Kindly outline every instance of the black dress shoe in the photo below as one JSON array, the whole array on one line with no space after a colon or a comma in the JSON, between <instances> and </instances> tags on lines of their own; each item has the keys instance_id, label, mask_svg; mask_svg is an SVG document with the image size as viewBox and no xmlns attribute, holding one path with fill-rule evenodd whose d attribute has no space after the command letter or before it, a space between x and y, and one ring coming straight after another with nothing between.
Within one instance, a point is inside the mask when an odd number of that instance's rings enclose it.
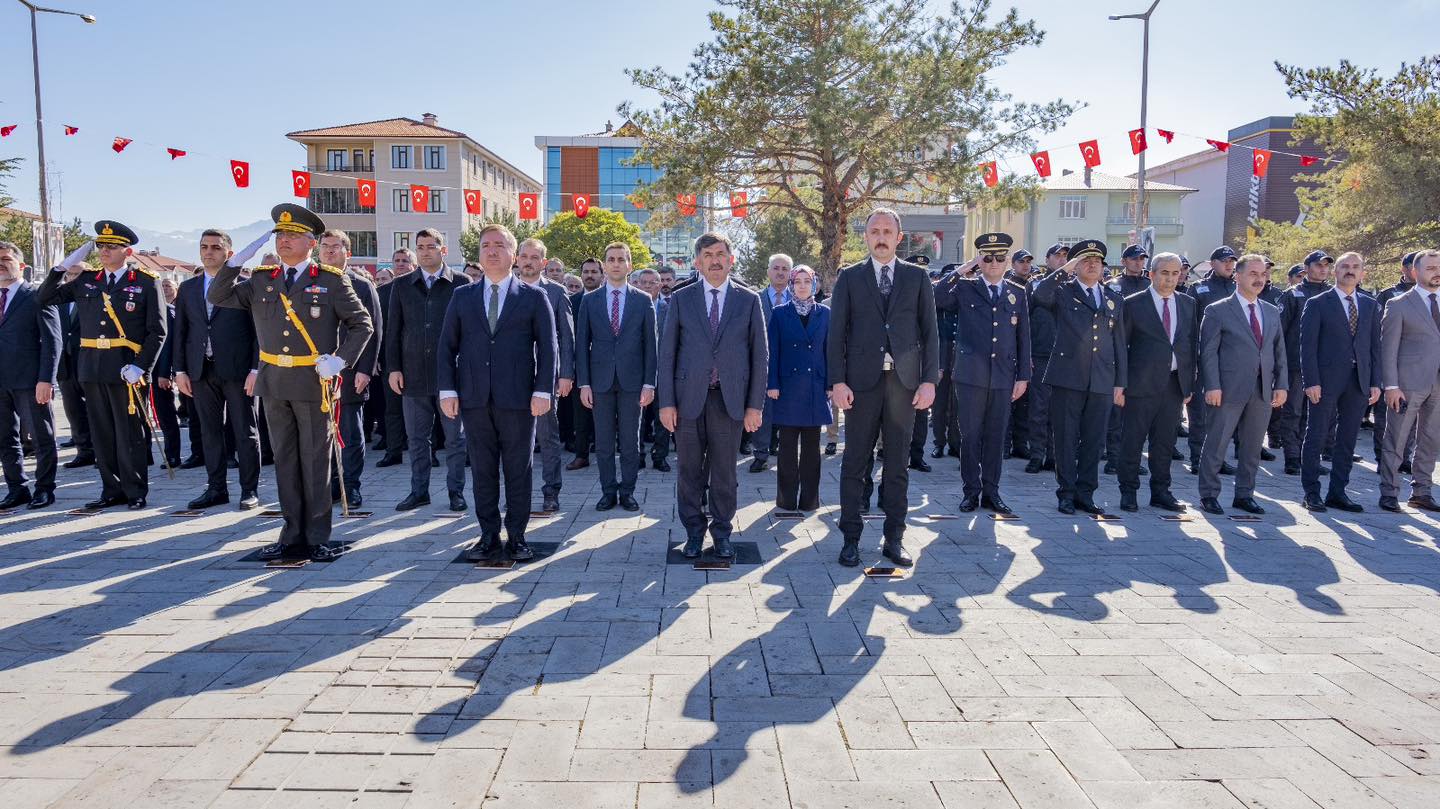
<instances>
[{"instance_id":1,"label":"black dress shoe","mask_svg":"<svg viewBox=\"0 0 1440 809\"><path fill-rule=\"evenodd\" d=\"M1301 468L1300 464L1287 462L1284 467L1284 474L1292 476L1299 475L1301 472Z\"/></svg>"},{"instance_id":2,"label":"black dress shoe","mask_svg":"<svg viewBox=\"0 0 1440 809\"><path fill-rule=\"evenodd\" d=\"M223 504L228 504L229 498L228 493L207 489L203 494L187 503L187 508L193 510L203 509Z\"/></svg>"},{"instance_id":3,"label":"black dress shoe","mask_svg":"<svg viewBox=\"0 0 1440 809\"><path fill-rule=\"evenodd\" d=\"M1385 496L1380 498L1379 503L1379 507L1383 510L1398 513L1404 513L1404 509L1400 506L1396 497L1390 496Z\"/></svg>"},{"instance_id":4,"label":"black dress shoe","mask_svg":"<svg viewBox=\"0 0 1440 809\"><path fill-rule=\"evenodd\" d=\"M638 464L637 469L644 469L646 466L646 462L645 457L642 453L638 460Z\"/></svg>"},{"instance_id":5,"label":"black dress shoe","mask_svg":"<svg viewBox=\"0 0 1440 809\"><path fill-rule=\"evenodd\" d=\"M1265 509L1252 497L1245 497L1241 498L1237 497L1232 502L1232 507L1237 508L1250 514L1261 515L1265 513Z\"/></svg>"},{"instance_id":6,"label":"black dress shoe","mask_svg":"<svg viewBox=\"0 0 1440 809\"><path fill-rule=\"evenodd\" d=\"M232 469L230 470L238 469L239 465L237 458L232 457L227 460L227 469Z\"/></svg>"},{"instance_id":7,"label":"black dress shoe","mask_svg":"<svg viewBox=\"0 0 1440 809\"><path fill-rule=\"evenodd\" d=\"M352 509L357 508L363 505L363 497L359 490L348 492L344 501L346 508Z\"/></svg>"},{"instance_id":8,"label":"black dress shoe","mask_svg":"<svg viewBox=\"0 0 1440 809\"><path fill-rule=\"evenodd\" d=\"M1412 507L1431 512L1440 512L1440 505L1431 495L1423 495L1421 496L1413 496L1407 500L1407 505Z\"/></svg>"},{"instance_id":9,"label":"black dress shoe","mask_svg":"<svg viewBox=\"0 0 1440 809\"><path fill-rule=\"evenodd\" d=\"M449 506L449 510L458 513L464 513L467 509L467 504L462 494L458 492L451 492L448 494Z\"/></svg>"},{"instance_id":10,"label":"black dress shoe","mask_svg":"<svg viewBox=\"0 0 1440 809\"><path fill-rule=\"evenodd\" d=\"M930 457L934 459L938 459L945 456L945 448L942 446L935 446L930 453Z\"/></svg>"},{"instance_id":11,"label":"black dress shoe","mask_svg":"<svg viewBox=\"0 0 1440 809\"><path fill-rule=\"evenodd\" d=\"M989 510L998 514L1007 515L1015 513L998 495L990 496L986 495L981 497L981 505Z\"/></svg>"},{"instance_id":12,"label":"black dress shoe","mask_svg":"<svg viewBox=\"0 0 1440 809\"><path fill-rule=\"evenodd\" d=\"M853 541L845 540L838 558L838 563L843 566L850 567L857 567L860 563L859 544L858 540Z\"/></svg>"},{"instance_id":13,"label":"black dress shoe","mask_svg":"<svg viewBox=\"0 0 1440 809\"><path fill-rule=\"evenodd\" d=\"M1227 461L1222 461L1219 472L1222 475L1234 475L1236 470L1234 466Z\"/></svg>"},{"instance_id":14,"label":"black dress shoe","mask_svg":"<svg viewBox=\"0 0 1440 809\"><path fill-rule=\"evenodd\" d=\"M605 494L600 499L594 508L598 511L607 511L616 507L618 503L618 498L613 494Z\"/></svg>"},{"instance_id":15,"label":"black dress shoe","mask_svg":"<svg viewBox=\"0 0 1440 809\"><path fill-rule=\"evenodd\" d=\"M1075 507L1079 510L1092 515L1104 515L1105 509L1097 505L1093 501L1081 500L1075 500Z\"/></svg>"},{"instance_id":16,"label":"black dress shoe","mask_svg":"<svg viewBox=\"0 0 1440 809\"><path fill-rule=\"evenodd\" d=\"M1107 461L1104 465L1102 473L1106 475L1116 475L1118 470L1114 461Z\"/></svg>"},{"instance_id":17,"label":"black dress shoe","mask_svg":"<svg viewBox=\"0 0 1440 809\"><path fill-rule=\"evenodd\" d=\"M500 540L498 534L485 536L476 541L466 553L466 560L474 562L484 561L490 558L500 546Z\"/></svg>"},{"instance_id":18,"label":"black dress shoe","mask_svg":"<svg viewBox=\"0 0 1440 809\"><path fill-rule=\"evenodd\" d=\"M1047 458L1042 465L1042 471L1055 471L1055 464L1053 459Z\"/></svg>"},{"instance_id":19,"label":"black dress shoe","mask_svg":"<svg viewBox=\"0 0 1440 809\"><path fill-rule=\"evenodd\" d=\"M71 469L81 468L94 465L96 461L94 455L77 455L77 457L63 464L64 468Z\"/></svg>"},{"instance_id":20,"label":"black dress shoe","mask_svg":"<svg viewBox=\"0 0 1440 809\"><path fill-rule=\"evenodd\" d=\"M905 549L901 540L897 539L886 539L882 546L882 555L900 567L911 567L913 564L913 559Z\"/></svg>"},{"instance_id":21,"label":"black dress shoe","mask_svg":"<svg viewBox=\"0 0 1440 809\"><path fill-rule=\"evenodd\" d=\"M657 471L664 472L668 472L672 471L672 468L664 458L657 460L652 460L652 468Z\"/></svg>"},{"instance_id":22,"label":"black dress shoe","mask_svg":"<svg viewBox=\"0 0 1440 809\"><path fill-rule=\"evenodd\" d=\"M28 488L24 487L10 491L3 500L0 500L0 510L12 509L28 503L31 499L32 495Z\"/></svg>"},{"instance_id":23,"label":"black dress shoe","mask_svg":"<svg viewBox=\"0 0 1440 809\"><path fill-rule=\"evenodd\" d=\"M48 490L37 492L27 505L27 508L33 510L47 507L55 503L55 497L53 492Z\"/></svg>"},{"instance_id":24,"label":"black dress shoe","mask_svg":"<svg viewBox=\"0 0 1440 809\"><path fill-rule=\"evenodd\" d=\"M397 511L408 511L416 509L421 506L430 505L431 501L428 493L423 495L411 492L408 496L398 503L395 507Z\"/></svg>"},{"instance_id":25,"label":"black dress shoe","mask_svg":"<svg viewBox=\"0 0 1440 809\"><path fill-rule=\"evenodd\" d=\"M922 472L928 472L932 471L932 467L922 458L911 458L908 464L908 468L914 470Z\"/></svg>"},{"instance_id":26,"label":"black dress shoe","mask_svg":"<svg viewBox=\"0 0 1440 809\"><path fill-rule=\"evenodd\" d=\"M1259 454L1260 460L1268 462L1276 460L1276 457L1274 453L1268 449L1262 447Z\"/></svg>"},{"instance_id":27,"label":"black dress shoe","mask_svg":"<svg viewBox=\"0 0 1440 809\"><path fill-rule=\"evenodd\" d=\"M735 550L731 540L727 537L721 538L714 538L713 543L714 554L717 558L724 559L732 559L735 555Z\"/></svg>"},{"instance_id":28,"label":"black dress shoe","mask_svg":"<svg viewBox=\"0 0 1440 809\"><path fill-rule=\"evenodd\" d=\"M274 466L274 460L273 455L267 454L262 454L261 459L261 466Z\"/></svg>"},{"instance_id":29,"label":"black dress shoe","mask_svg":"<svg viewBox=\"0 0 1440 809\"><path fill-rule=\"evenodd\" d=\"M240 510L252 510L258 507L260 503L257 492L251 490L242 492L238 505Z\"/></svg>"},{"instance_id":30,"label":"black dress shoe","mask_svg":"<svg viewBox=\"0 0 1440 809\"><path fill-rule=\"evenodd\" d=\"M1172 449L1172 460L1184 460L1184 455L1177 449Z\"/></svg>"},{"instance_id":31,"label":"black dress shoe","mask_svg":"<svg viewBox=\"0 0 1440 809\"><path fill-rule=\"evenodd\" d=\"M336 560L346 552L348 546L339 542L332 541L315 545L309 547L309 559L313 562L324 562Z\"/></svg>"},{"instance_id":32,"label":"black dress shoe","mask_svg":"<svg viewBox=\"0 0 1440 809\"><path fill-rule=\"evenodd\" d=\"M748 439L743 441L742 442L738 450L739 455L749 455L753 453L753 449L752 442Z\"/></svg>"},{"instance_id":33,"label":"black dress shoe","mask_svg":"<svg viewBox=\"0 0 1440 809\"><path fill-rule=\"evenodd\" d=\"M126 498L122 496L105 497L86 503L84 508L89 509L102 509L127 504Z\"/></svg>"},{"instance_id":34,"label":"black dress shoe","mask_svg":"<svg viewBox=\"0 0 1440 809\"><path fill-rule=\"evenodd\" d=\"M1306 495L1302 501L1302 506L1309 511L1319 513L1323 513L1328 510L1326 505L1318 496L1310 495Z\"/></svg>"},{"instance_id":35,"label":"black dress shoe","mask_svg":"<svg viewBox=\"0 0 1440 809\"><path fill-rule=\"evenodd\" d=\"M147 502L146 497L142 496L129 501L127 506L128 510L137 511L147 508Z\"/></svg>"},{"instance_id":36,"label":"black dress shoe","mask_svg":"<svg viewBox=\"0 0 1440 809\"><path fill-rule=\"evenodd\" d=\"M382 468L399 465L404 461L402 455L391 455L387 454L375 463L377 468Z\"/></svg>"},{"instance_id":37,"label":"black dress shoe","mask_svg":"<svg viewBox=\"0 0 1440 809\"><path fill-rule=\"evenodd\" d=\"M548 513L555 513L559 511L560 507L557 495L543 495L542 511Z\"/></svg>"},{"instance_id":38,"label":"black dress shoe","mask_svg":"<svg viewBox=\"0 0 1440 809\"><path fill-rule=\"evenodd\" d=\"M205 464L204 458L192 454L178 465L180 469L189 469L198 468L204 466Z\"/></svg>"},{"instance_id":39,"label":"black dress shoe","mask_svg":"<svg viewBox=\"0 0 1440 809\"><path fill-rule=\"evenodd\" d=\"M1132 492L1122 492L1119 508L1123 511L1130 512L1138 512L1138 503L1136 494Z\"/></svg>"},{"instance_id":40,"label":"black dress shoe","mask_svg":"<svg viewBox=\"0 0 1440 809\"><path fill-rule=\"evenodd\" d=\"M1060 513L1068 515L1072 515L1076 513L1076 508L1072 499L1059 499L1057 508Z\"/></svg>"},{"instance_id":41,"label":"black dress shoe","mask_svg":"<svg viewBox=\"0 0 1440 809\"><path fill-rule=\"evenodd\" d=\"M701 556L703 545L703 536L693 536L688 537L682 551L684 558L691 559L695 559Z\"/></svg>"},{"instance_id":42,"label":"black dress shoe","mask_svg":"<svg viewBox=\"0 0 1440 809\"><path fill-rule=\"evenodd\" d=\"M632 495L621 495L619 498L619 504L622 509L631 512L636 512L640 510L640 506Z\"/></svg>"},{"instance_id":43,"label":"black dress shoe","mask_svg":"<svg viewBox=\"0 0 1440 809\"><path fill-rule=\"evenodd\" d=\"M438 454L432 452L431 457L431 468L437 468L440 466L440 462L438 458Z\"/></svg>"},{"instance_id":44,"label":"black dress shoe","mask_svg":"<svg viewBox=\"0 0 1440 809\"><path fill-rule=\"evenodd\" d=\"M291 559L301 559L308 558L308 549L302 544L285 546L277 542L262 547L257 555L261 561L270 561L284 558Z\"/></svg>"},{"instance_id":45,"label":"black dress shoe","mask_svg":"<svg viewBox=\"0 0 1440 809\"><path fill-rule=\"evenodd\" d=\"M1344 492L1328 495L1325 501L1325 505L1349 513L1362 513L1364 510L1363 506L1355 502Z\"/></svg>"},{"instance_id":46,"label":"black dress shoe","mask_svg":"<svg viewBox=\"0 0 1440 809\"><path fill-rule=\"evenodd\" d=\"M1203 511L1210 514L1219 515L1225 514L1224 510L1219 503L1217 498L1211 497L1206 497L1201 499L1200 506Z\"/></svg>"},{"instance_id":47,"label":"black dress shoe","mask_svg":"<svg viewBox=\"0 0 1440 809\"><path fill-rule=\"evenodd\" d=\"M577 455L571 462L566 465L565 469L568 471L575 471L589 467L590 463L588 456Z\"/></svg>"},{"instance_id":48,"label":"black dress shoe","mask_svg":"<svg viewBox=\"0 0 1440 809\"><path fill-rule=\"evenodd\" d=\"M505 550L508 557L514 561L527 561L532 559L536 556L534 552L523 538L512 538L505 544Z\"/></svg>"},{"instance_id":49,"label":"black dress shoe","mask_svg":"<svg viewBox=\"0 0 1440 809\"><path fill-rule=\"evenodd\" d=\"M1407 460L1401 463L1397 468L1397 472L1400 474L1412 474L1413 470L1411 461Z\"/></svg>"},{"instance_id":50,"label":"black dress shoe","mask_svg":"<svg viewBox=\"0 0 1440 809\"><path fill-rule=\"evenodd\" d=\"M1166 494L1160 495L1152 494L1149 503L1151 507L1163 510L1178 513L1183 512L1187 509L1185 505L1174 498L1173 495Z\"/></svg>"},{"instance_id":51,"label":"black dress shoe","mask_svg":"<svg viewBox=\"0 0 1440 809\"><path fill-rule=\"evenodd\" d=\"M1028 474L1037 474L1041 472L1043 464L1043 462L1039 457L1034 457L1029 461L1023 471Z\"/></svg>"},{"instance_id":52,"label":"black dress shoe","mask_svg":"<svg viewBox=\"0 0 1440 809\"><path fill-rule=\"evenodd\" d=\"M959 507L960 512L969 513L975 511L979 506L979 497L973 494L964 497Z\"/></svg>"},{"instance_id":53,"label":"black dress shoe","mask_svg":"<svg viewBox=\"0 0 1440 809\"><path fill-rule=\"evenodd\" d=\"M827 443L824 452L828 456L832 456L836 454L837 450L837 442L832 441Z\"/></svg>"},{"instance_id":54,"label":"black dress shoe","mask_svg":"<svg viewBox=\"0 0 1440 809\"><path fill-rule=\"evenodd\" d=\"M769 468L768 460L763 458L755 458L750 465L748 471L752 473L757 473L762 472Z\"/></svg>"}]
</instances>

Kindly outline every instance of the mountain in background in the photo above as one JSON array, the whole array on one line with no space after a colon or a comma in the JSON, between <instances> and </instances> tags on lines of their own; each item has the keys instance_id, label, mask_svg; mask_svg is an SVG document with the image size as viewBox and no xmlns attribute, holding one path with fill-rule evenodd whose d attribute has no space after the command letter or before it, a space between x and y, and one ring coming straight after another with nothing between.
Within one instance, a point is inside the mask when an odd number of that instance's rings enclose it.
<instances>
[{"instance_id":1,"label":"mountain in background","mask_svg":"<svg viewBox=\"0 0 1440 809\"><path fill-rule=\"evenodd\" d=\"M203 230L161 232L136 227L136 232L140 239L139 248L146 250L158 250L162 255L198 264L199 260L198 250L200 237ZM274 227L273 222L268 218L235 228L222 228L231 236L234 249L240 249ZM87 232L93 232L91 225L87 223L86 228Z\"/></svg>"}]
</instances>

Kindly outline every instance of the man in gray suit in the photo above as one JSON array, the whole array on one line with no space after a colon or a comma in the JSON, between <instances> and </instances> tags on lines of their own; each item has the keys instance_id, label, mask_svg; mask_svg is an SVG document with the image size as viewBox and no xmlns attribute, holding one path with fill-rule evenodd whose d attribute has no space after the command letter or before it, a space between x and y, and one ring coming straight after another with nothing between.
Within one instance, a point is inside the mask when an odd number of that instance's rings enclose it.
<instances>
[{"instance_id":1,"label":"man in gray suit","mask_svg":"<svg viewBox=\"0 0 1440 809\"><path fill-rule=\"evenodd\" d=\"M767 272L769 285L759 293L762 306L762 316L768 331L772 310L790 300L789 281L794 265L793 259L788 254L778 253L769 257ZM762 412L762 422L759 430L751 439L753 450L753 460L749 468L750 473L757 473L767 469L774 431L771 421L772 405L767 397Z\"/></svg>"},{"instance_id":2,"label":"man in gray suit","mask_svg":"<svg viewBox=\"0 0 1440 809\"><path fill-rule=\"evenodd\" d=\"M545 293L553 311L558 349L555 395L557 401L567 396L572 388L575 376L574 361L574 329L571 306L563 285L541 275L547 267L547 247L541 240L530 238L521 243L517 257L517 274L521 281ZM540 451L542 466L542 512L553 513L559 511L558 495L562 485L562 442L557 408L552 407L546 414L538 418L536 424L536 441Z\"/></svg>"},{"instance_id":3,"label":"man in gray suit","mask_svg":"<svg viewBox=\"0 0 1440 809\"><path fill-rule=\"evenodd\" d=\"M1412 492L1407 504L1428 511L1440 511L1440 506L1431 494L1433 472L1440 447L1440 249L1419 251L1414 261L1416 287L1392 299L1385 308L1381 323L1381 380L1388 413L1380 469L1380 508L1398 513L1398 472L1407 440L1419 423L1413 465Z\"/></svg>"},{"instance_id":4,"label":"man in gray suit","mask_svg":"<svg viewBox=\"0 0 1440 809\"><path fill-rule=\"evenodd\" d=\"M694 242L700 279L674 291L658 354L657 395L661 424L674 433L678 463L678 513L687 534L684 557L699 558L707 526L714 543L715 556L724 559L735 555L730 539L737 500L736 458L743 429L754 431L760 427L768 373L768 346L759 296L729 279L734 257L728 237L708 232ZM700 505L708 487L708 520Z\"/></svg>"},{"instance_id":5,"label":"man in gray suit","mask_svg":"<svg viewBox=\"0 0 1440 809\"><path fill-rule=\"evenodd\" d=\"M1273 408L1284 405L1289 377L1279 308L1258 298L1268 279L1267 258L1249 253L1239 259L1235 274L1236 294L1209 305L1201 321L1200 354L1200 378L1207 405L1213 409L1201 453L1199 477L1202 510L1211 514L1225 514L1219 503L1221 463L1233 437L1236 441L1238 455L1233 506L1254 515L1265 512L1252 496L1261 447Z\"/></svg>"}]
</instances>

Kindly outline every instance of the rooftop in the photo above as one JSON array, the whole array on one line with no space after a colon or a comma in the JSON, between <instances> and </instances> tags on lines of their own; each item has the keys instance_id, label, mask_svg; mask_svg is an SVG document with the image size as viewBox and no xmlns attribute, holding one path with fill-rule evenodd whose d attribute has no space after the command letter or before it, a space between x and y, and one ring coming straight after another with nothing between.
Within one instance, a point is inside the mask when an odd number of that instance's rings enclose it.
<instances>
[{"instance_id":1,"label":"rooftop","mask_svg":"<svg viewBox=\"0 0 1440 809\"><path fill-rule=\"evenodd\" d=\"M1084 172L1067 172L1058 176L1053 176L1044 180L1043 187L1046 191L1133 191L1138 190L1137 179L1130 177L1123 177L1091 171L1088 183ZM1149 192L1193 193L1196 189L1173 184L1147 181L1144 189Z\"/></svg>"}]
</instances>

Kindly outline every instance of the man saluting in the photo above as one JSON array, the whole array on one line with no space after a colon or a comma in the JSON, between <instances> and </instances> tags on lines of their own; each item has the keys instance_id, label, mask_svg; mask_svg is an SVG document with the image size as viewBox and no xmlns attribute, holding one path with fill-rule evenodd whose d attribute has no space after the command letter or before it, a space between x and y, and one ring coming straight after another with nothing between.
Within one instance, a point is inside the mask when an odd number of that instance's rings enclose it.
<instances>
[{"instance_id":1,"label":"man saluting","mask_svg":"<svg viewBox=\"0 0 1440 809\"><path fill-rule=\"evenodd\" d=\"M268 233L228 260L207 289L207 300L214 305L249 310L254 321L261 363L254 393L262 399L275 458L276 480L284 522L279 541L260 550L261 559L304 558L320 561L336 558L344 548L330 541L332 518L329 491L333 454L330 424L340 403L332 382L341 371L356 361L374 331L372 322L343 269L313 263L310 256L326 226L319 217L302 206L286 203L271 209L279 265L258 267L248 281L238 278L242 265L271 237ZM342 324L345 329L343 344L339 336Z\"/></svg>"}]
</instances>

